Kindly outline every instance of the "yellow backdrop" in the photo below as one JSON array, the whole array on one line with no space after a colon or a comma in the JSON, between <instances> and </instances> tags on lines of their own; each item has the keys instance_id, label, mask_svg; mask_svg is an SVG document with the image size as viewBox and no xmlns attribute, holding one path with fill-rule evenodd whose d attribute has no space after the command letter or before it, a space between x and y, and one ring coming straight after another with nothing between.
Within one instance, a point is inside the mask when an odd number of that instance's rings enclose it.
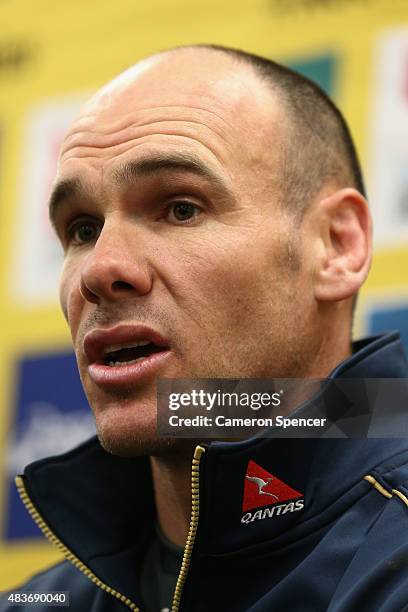
<instances>
[{"instance_id":1,"label":"yellow backdrop","mask_svg":"<svg viewBox=\"0 0 408 612\"><path fill-rule=\"evenodd\" d=\"M242 48L294 65L331 58L335 65L331 85L333 95L349 122L362 158L375 203L374 212L379 220L379 231L372 273L360 300L357 331L365 331L370 310L377 305L406 305L408 301L408 251L403 166L405 147L396 144L405 132L404 97L404 65L395 76L389 74L408 39L408 5L405 0L338 0L334 2L318 0L137 0L98 0L59 2L48 0L10 0L0 4L0 297L2 340L0 376L0 437L3 443L0 455L0 513L4 527L7 511L6 471L8 442L16 389L16 364L20 354L69 346L69 337L57 304L54 269L58 262L40 209L49 188L59 141L63 131L83 99L111 77L143 56L170 46L201 42L211 42ZM44 541L9 540L3 537L0 542L0 589L9 588L59 557L59 553ZM389 112L388 88L395 89L395 117ZM400 191L395 194L393 171L400 172Z\"/></svg>"}]
</instances>

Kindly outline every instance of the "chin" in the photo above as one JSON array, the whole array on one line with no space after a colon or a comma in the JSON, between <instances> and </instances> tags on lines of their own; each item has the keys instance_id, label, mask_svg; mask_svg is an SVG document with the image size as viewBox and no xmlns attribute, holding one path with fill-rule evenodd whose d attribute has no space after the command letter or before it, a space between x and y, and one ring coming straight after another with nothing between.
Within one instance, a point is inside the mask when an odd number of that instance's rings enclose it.
<instances>
[{"instance_id":1,"label":"chin","mask_svg":"<svg viewBox=\"0 0 408 612\"><path fill-rule=\"evenodd\" d=\"M156 401L150 403L133 401L115 402L102 408L94 409L97 435L102 447L111 454L123 457L184 455L186 450L190 451L195 445L191 439L185 439L170 437L157 437Z\"/></svg>"},{"instance_id":2,"label":"chin","mask_svg":"<svg viewBox=\"0 0 408 612\"><path fill-rule=\"evenodd\" d=\"M121 457L154 456L165 456L179 452L178 449L183 441L172 438L144 437L136 433L131 436L127 435L123 436L117 434L117 432L108 432L98 430L97 434L102 447L108 452L113 455Z\"/></svg>"}]
</instances>

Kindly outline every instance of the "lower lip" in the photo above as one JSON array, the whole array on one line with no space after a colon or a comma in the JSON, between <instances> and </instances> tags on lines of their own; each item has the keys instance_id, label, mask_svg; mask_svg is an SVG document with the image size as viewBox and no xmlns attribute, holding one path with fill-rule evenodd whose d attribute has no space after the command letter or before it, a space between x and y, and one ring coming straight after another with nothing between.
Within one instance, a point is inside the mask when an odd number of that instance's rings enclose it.
<instances>
[{"instance_id":1,"label":"lower lip","mask_svg":"<svg viewBox=\"0 0 408 612\"><path fill-rule=\"evenodd\" d=\"M128 365L116 366L110 366L103 364L97 363L89 364L88 369L89 375L93 382L101 387L110 388L142 383L153 376L166 364L171 354L170 349L152 354L145 358L137 362Z\"/></svg>"}]
</instances>

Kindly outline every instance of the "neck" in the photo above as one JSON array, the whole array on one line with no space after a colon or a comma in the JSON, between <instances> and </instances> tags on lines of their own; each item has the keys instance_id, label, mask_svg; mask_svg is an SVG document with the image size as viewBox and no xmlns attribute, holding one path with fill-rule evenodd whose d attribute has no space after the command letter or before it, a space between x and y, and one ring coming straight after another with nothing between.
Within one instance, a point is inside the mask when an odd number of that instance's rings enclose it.
<instances>
[{"instance_id":1,"label":"neck","mask_svg":"<svg viewBox=\"0 0 408 612\"><path fill-rule=\"evenodd\" d=\"M191 473L194 448L188 453L170 453L166 456L151 456L151 462L153 482L156 506L159 524L162 531L169 541L178 546L184 547L188 532L191 509Z\"/></svg>"},{"instance_id":2,"label":"neck","mask_svg":"<svg viewBox=\"0 0 408 612\"><path fill-rule=\"evenodd\" d=\"M321 304L319 308L319 316L309 326L305 325L306 330L305 344L300 353L303 357L301 361L303 370L291 376L301 378L323 378L328 377L333 369L352 354L352 344L350 334L350 321L347 309L350 305L343 303ZM311 343L308 337L314 337L315 341Z\"/></svg>"}]
</instances>

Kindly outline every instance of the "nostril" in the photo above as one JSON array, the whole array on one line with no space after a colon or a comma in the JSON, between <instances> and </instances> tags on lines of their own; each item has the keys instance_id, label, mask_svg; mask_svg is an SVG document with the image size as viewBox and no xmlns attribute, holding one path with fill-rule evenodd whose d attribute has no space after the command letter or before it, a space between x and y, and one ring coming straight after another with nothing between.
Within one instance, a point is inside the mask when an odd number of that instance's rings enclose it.
<instances>
[{"instance_id":1,"label":"nostril","mask_svg":"<svg viewBox=\"0 0 408 612\"><path fill-rule=\"evenodd\" d=\"M134 287L129 283L122 281L116 281L112 283L112 290L115 291L130 291L134 290Z\"/></svg>"},{"instance_id":2,"label":"nostril","mask_svg":"<svg viewBox=\"0 0 408 612\"><path fill-rule=\"evenodd\" d=\"M83 298L89 302L97 304L99 303L99 299L98 295L88 288L86 284L83 279L81 279L80 290L80 292L83 297Z\"/></svg>"}]
</instances>

